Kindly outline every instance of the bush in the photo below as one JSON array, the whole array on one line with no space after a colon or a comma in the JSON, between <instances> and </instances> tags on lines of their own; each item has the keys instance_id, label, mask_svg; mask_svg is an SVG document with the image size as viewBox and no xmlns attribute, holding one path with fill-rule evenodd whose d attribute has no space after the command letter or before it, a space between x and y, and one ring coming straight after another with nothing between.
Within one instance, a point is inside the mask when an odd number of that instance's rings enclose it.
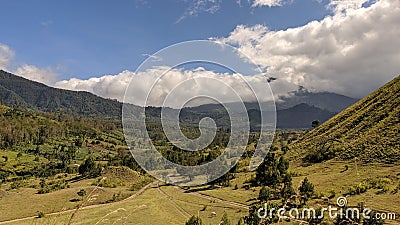
<instances>
[{"instance_id":1,"label":"bush","mask_svg":"<svg viewBox=\"0 0 400 225\"><path fill-rule=\"evenodd\" d=\"M37 218L44 218L45 217L45 213L41 212L42 211L38 211L37 214Z\"/></svg>"},{"instance_id":2,"label":"bush","mask_svg":"<svg viewBox=\"0 0 400 225\"><path fill-rule=\"evenodd\" d=\"M48 193L59 190L63 189L68 188L69 185L67 183L65 179L51 181L47 183L46 182L44 179L41 179L40 184L40 189L38 190L38 194L43 194Z\"/></svg>"},{"instance_id":3,"label":"bush","mask_svg":"<svg viewBox=\"0 0 400 225\"><path fill-rule=\"evenodd\" d=\"M146 185L152 181L152 179L148 177L145 177L143 178L139 181L132 185L130 189L131 191L135 191L139 190Z\"/></svg>"},{"instance_id":4,"label":"bush","mask_svg":"<svg viewBox=\"0 0 400 225\"><path fill-rule=\"evenodd\" d=\"M100 187L115 188L119 186L124 186L124 182L120 179L119 178L107 177L107 178L103 180L104 181L99 184Z\"/></svg>"},{"instance_id":5,"label":"bush","mask_svg":"<svg viewBox=\"0 0 400 225\"><path fill-rule=\"evenodd\" d=\"M71 202L79 202L81 200L77 198L73 198L73 199L68 200Z\"/></svg>"},{"instance_id":6,"label":"bush","mask_svg":"<svg viewBox=\"0 0 400 225\"><path fill-rule=\"evenodd\" d=\"M15 181L10 184L10 188L8 189L12 190L15 189L19 189L19 188L24 186L25 184L26 183L22 180L17 180Z\"/></svg>"},{"instance_id":7,"label":"bush","mask_svg":"<svg viewBox=\"0 0 400 225\"><path fill-rule=\"evenodd\" d=\"M371 188L371 185L369 183L363 182L359 184L349 188L348 194L353 195L358 195L366 192L367 190Z\"/></svg>"},{"instance_id":8,"label":"bush","mask_svg":"<svg viewBox=\"0 0 400 225\"><path fill-rule=\"evenodd\" d=\"M185 224L186 225L203 225L203 224L200 218L196 216L192 216Z\"/></svg>"},{"instance_id":9,"label":"bush","mask_svg":"<svg viewBox=\"0 0 400 225\"><path fill-rule=\"evenodd\" d=\"M85 196L87 194L85 190L83 189L81 189L81 190L77 192L77 195L81 197Z\"/></svg>"}]
</instances>

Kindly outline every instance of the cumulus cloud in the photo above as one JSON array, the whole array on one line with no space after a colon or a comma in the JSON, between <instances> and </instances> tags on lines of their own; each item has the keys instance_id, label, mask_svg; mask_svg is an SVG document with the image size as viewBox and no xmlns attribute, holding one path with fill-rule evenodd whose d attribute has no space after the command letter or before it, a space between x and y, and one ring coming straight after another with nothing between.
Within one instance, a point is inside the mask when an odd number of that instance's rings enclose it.
<instances>
[{"instance_id":1,"label":"cumulus cloud","mask_svg":"<svg viewBox=\"0 0 400 225\"><path fill-rule=\"evenodd\" d=\"M227 37L219 39L218 41L234 45L251 58L259 65L267 69L270 76L276 77L288 84L301 85L309 89L317 91L331 91L355 97L362 97L369 93L400 73L400 30L398 26L400 22L400 1L381 0L366 8L355 9L346 13L327 17L320 21L313 21L301 27L277 31L270 31L267 27L260 25L249 27L240 25ZM274 92L278 90L272 85Z\"/></svg>"},{"instance_id":2,"label":"cumulus cloud","mask_svg":"<svg viewBox=\"0 0 400 225\"><path fill-rule=\"evenodd\" d=\"M100 77L95 77L84 80L76 78L72 78L69 80L65 80L56 82L54 86L60 88L71 90L82 91L87 91L93 93L102 97L116 99L122 102L124 94L126 88L129 83L130 79L133 77L134 73L130 71L124 71L116 75L107 75Z\"/></svg>"},{"instance_id":3,"label":"cumulus cloud","mask_svg":"<svg viewBox=\"0 0 400 225\"><path fill-rule=\"evenodd\" d=\"M9 71L15 74L31 80L43 83L49 85L53 85L56 80L56 70L51 67L44 68L40 68L33 65L23 64L18 64L14 59L15 55L15 51L8 46L0 43L0 69L4 70Z\"/></svg>"},{"instance_id":4,"label":"cumulus cloud","mask_svg":"<svg viewBox=\"0 0 400 225\"><path fill-rule=\"evenodd\" d=\"M29 65L25 64L18 68L14 71L13 72L18 75L28 79L49 85L52 85L56 80L56 73L53 68L49 67L45 68L39 68L33 65Z\"/></svg>"},{"instance_id":5,"label":"cumulus cloud","mask_svg":"<svg viewBox=\"0 0 400 225\"><path fill-rule=\"evenodd\" d=\"M172 90L178 88L177 93L166 106L175 107L181 106L187 96L197 96L203 93L211 93L213 97L223 102L230 102L235 101L234 95L228 94L231 88L237 91L239 95L246 101L255 101L254 96L246 86L245 80L255 88L266 88L267 82L266 78L262 75L250 76L246 76L244 81L240 75L236 74L219 73L199 68L193 70L173 69L166 67L157 67L141 72L124 71L116 75L108 75L98 78L91 78L87 80L76 79L76 78L57 82L55 86L61 88L73 90L89 91L103 97L116 99L123 101L126 88L131 81L133 86L124 101L139 105L144 105L143 100L147 98L147 93L151 90L148 100L147 105L159 106L164 105L163 101ZM195 102L189 103L189 105L198 105L204 103L211 103L210 99L201 99ZM265 101L272 100L272 96L263 95L261 101ZM218 83L222 81L225 85Z\"/></svg>"},{"instance_id":6,"label":"cumulus cloud","mask_svg":"<svg viewBox=\"0 0 400 225\"><path fill-rule=\"evenodd\" d=\"M370 0L331 0L327 7L337 14L349 12L353 10L356 10L361 8L363 4L372 1Z\"/></svg>"},{"instance_id":7,"label":"cumulus cloud","mask_svg":"<svg viewBox=\"0 0 400 225\"><path fill-rule=\"evenodd\" d=\"M0 43L0 69L6 69L9 65L10 63L13 59L15 55L15 52L8 46Z\"/></svg>"},{"instance_id":8,"label":"cumulus cloud","mask_svg":"<svg viewBox=\"0 0 400 225\"><path fill-rule=\"evenodd\" d=\"M283 4L283 0L254 0L252 6L253 7L260 7L265 6L269 7L280 6Z\"/></svg>"}]
</instances>

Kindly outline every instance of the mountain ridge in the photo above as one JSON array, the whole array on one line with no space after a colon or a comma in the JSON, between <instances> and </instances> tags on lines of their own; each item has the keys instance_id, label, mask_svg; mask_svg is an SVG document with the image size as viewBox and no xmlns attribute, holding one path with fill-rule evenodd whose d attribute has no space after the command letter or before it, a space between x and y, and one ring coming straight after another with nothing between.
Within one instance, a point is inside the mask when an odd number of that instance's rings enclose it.
<instances>
[{"instance_id":1,"label":"mountain ridge","mask_svg":"<svg viewBox=\"0 0 400 225\"><path fill-rule=\"evenodd\" d=\"M37 111L82 115L87 117L107 119L120 120L122 112L122 103L116 100L106 99L85 91L75 91L60 89L48 86L44 84L24 78L2 70L0 70L0 98L3 104L11 107ZM336 113L308 104L308 112L296 112L296 106L306 103L301 101L301 99L307 99L307 95L313 96L318 99L319 94L292 94L304 97L291 100L290 104L299 103L287 108L280 106L278 101L278 128L293 128L295 129L311 127L311 121L317 119L324 122ZM222 105L218 104L205 104L194 107L188 107L184 109L187 120L196 120L197 117L212 114L222 116L225 112ZM273 104L266 102L260 103L261 107L256 103L245 103L247 111L251 110L268 111L272 111L276 109ZM235 108L238 103L226 103ZM327 96L338 96L333 93ZM312 103L318 101L308 100ZM190 118L190 116L197 116L196 118ZM252 112L252 116L258 113ZM257 121L257 117L252 121Z\"/></svg>"},{"instance_id":2,"label":"mountain ridge","mask_svg":"<svg viewBox=\"0 0 400 225\"><path fill-rule=\"evenodd\" d=\"M11 107L19 107L23 109L27 109L36 111L53 112L69 114L75 114L92 117L96 117L100 116L106 119L119 119L121 114L122 107L122 103L110 99L106 99L85 91L74 91L55 88L38 82L32 81L27 79L2 70L0 70L0 98L1 96L4 104ZM12 98L4 98L8 96L6 95L14 97ZM19 99L18 103L14 100L15 98Z\"/></svg>"}]
</instances>

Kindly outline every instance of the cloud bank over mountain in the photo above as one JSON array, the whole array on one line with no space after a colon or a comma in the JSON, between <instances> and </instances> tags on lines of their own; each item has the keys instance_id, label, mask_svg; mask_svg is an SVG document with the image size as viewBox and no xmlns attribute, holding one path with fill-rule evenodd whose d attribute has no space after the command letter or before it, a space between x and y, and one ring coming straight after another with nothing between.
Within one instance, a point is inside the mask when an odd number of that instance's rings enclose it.
<instances>
[{"instance_id":1,"label":"cloud bank over mountain","mask_svg":"<svg viewBox=\"0 0 400 225\"><path fill-rule=\"evenodd\" d=\"M215 98L223 102L231 102L235 100L234 96L228 94L232 88L246 101L255 101L254 97L248 88L244 87L247 81L254 88L267 88L268 83L264 75L248 76L241 76L238 74L219 73L198 68L193 70L186 70L163 67L159 67L136 73L129 71L124 71L116 75L109 75L98 78L91 78L87 80L83 80L74 78L67 81L60 81L55 84L56 87L73 90L89 91L103 97L106 97L123 101L125 97L125 101L135 104L142 105L142 100L147 98L147 94L152 90L148 98L147 105L159 106L163 104L165 97L175 89L178 84L183 84L182 88L178 90L179 92L167 106L174 107L180 107L185 97L190 96L202 95L199 93L209 93ZM130 81L135 85L136 89L130 89L129 95L125 96L125 90L128 86ZM273 96L262 96L261 101L268 101L272 100ZM189 106L202 104L210 102L203 99ZM223 86L215 81L222 81L227 86ZM185 81L191 83L184 83ZM156 83L154 81L158 79Z\"/></svg>"}]
</instances>

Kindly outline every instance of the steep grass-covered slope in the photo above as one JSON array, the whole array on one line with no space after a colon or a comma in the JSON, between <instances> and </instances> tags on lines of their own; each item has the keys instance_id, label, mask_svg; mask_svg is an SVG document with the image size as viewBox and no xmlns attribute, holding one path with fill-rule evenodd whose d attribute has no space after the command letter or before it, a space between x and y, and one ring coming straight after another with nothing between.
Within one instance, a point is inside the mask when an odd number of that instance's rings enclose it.
<instances>
[{"instance_id":1,"label":"steep grass-covered slope","mask_svg":"<svg viewBox=\"0 0 400 225\"><path fill-rule=\"evenodd\" d=\"M347 159L353 159L357 157L365 162L369 162L374 161L388 163L398 163L400 160L400 136L399 132L400 128L400 75L393 80L358 102L332 118L317 128L311 131L300 140L292 144L291 148L293 149L296 157L301 158L306 162L313 163L320 162L334 158Z\"/></svg>"}]
</instances>

